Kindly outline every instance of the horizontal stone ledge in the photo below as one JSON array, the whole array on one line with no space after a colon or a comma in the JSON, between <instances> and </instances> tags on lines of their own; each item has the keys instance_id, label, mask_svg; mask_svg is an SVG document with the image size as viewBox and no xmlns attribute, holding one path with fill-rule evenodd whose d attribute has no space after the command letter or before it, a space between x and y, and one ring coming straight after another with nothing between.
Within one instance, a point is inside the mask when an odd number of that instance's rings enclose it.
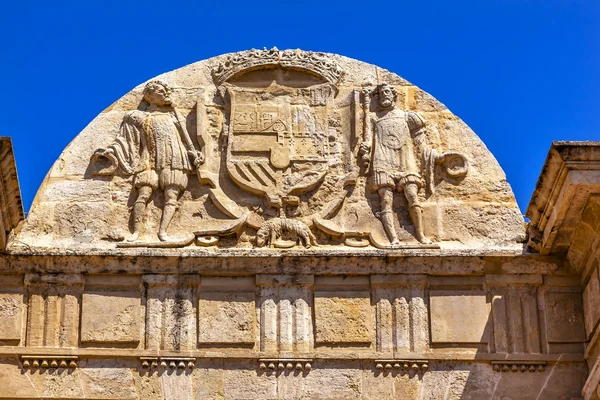
<instances>
[{"instance_id":1,"label":"horizontal stone ledge","mask_svg":"<svg viewBox=\"0 0 600 400\"><path fill-rule=\"evenodd\" d=\"M427 285L428 279L426 275L414 274L416 275L404 274L372 274L371 277L371 286L423 286Z\"/></svg>"},{"instance_id":2,"label":"horizontal stone ledge","mask_svg":"<svg viewBox=\"0 0 600 400\"><path fill-rule=\"evenodd\" d=\"M195 248L126 248L100 249L96 248L68 250L63 247L58 248L44 247L10 248L7 255L14 256L82 256L147 257L225 258L279 258L292 257L296 258L315 257L377 257L381 258L424 257L448 257L452 256L469 257L502 257L519 256L527 254L523 244L517 243L509 246L495 247L442 247L438 249L417 248L397 249L358 249L350 247L345 248L322 246L309 249L291 249L287 250L267 248L239 249L227 249L207 250L201 247Z\"/></svg>"},{"instance_id":3,"label":"horizontal stone ledge","mask_svg":"<svg viewBox=\"0 0 600 400\"><path fill-rule=\"evenodd\" d=\"M53 284L76 285L80 285L84 283L83 276L78 274L26 274L24 277L24 282L26 285L47 284Z\"/></svg>"},{"instance_id":4,"label":"horizontal stone ledge","mask_svg":"<svg viewBox=\"0 0 600 400\"><path fill-rule=\"evenodd\" d=\"M568 353L546 354L509 354L464 352L460 353L432 352L408 354L397 354L393 357L389 354L370 352L351 352L341 354L337 352L309 352L301 354L278 354L257 352L253 353L246 351L209 351L191 350L179 352L148 350L120 349L84 349L80 348L68 349L55 349L10 347L0 348L0 359L17 357L22 359L34 357L39 358L69 358L76 357L80 359L103 358L142 359L214 359L247 360L274 359L308 359L326 361L372 361L384 359L394 359L414 361L467 362L496 362L509 364L517 362L577 363L584 363L585 359L582 354Z\"/></svg>"},{"instance_id":5,"label":"horizontal stone ledge","mask_svg":"<svg viewBox=\"0 0 600 400\"><path fill-rule=\"evenodd\" d=\"M502 274L489 274L485 276L485 282L487 286L493 286L516 285L523 285L538 286L542 285L543 281L542 275L536 274L514 274L510 275Z\"/></svg>"},{"instance_id":6,"label":"horizontal stone ledge","mask_svg":"<svg viewBox=\"0 0 600 400\"><path fill-rule=\"evenodd\" d=\"M210 257L198 258L181 256L177 257L147 256L117 256L113 255L99 256L70 256L46 254L21 256L0 255L0 274L30 273L41 274L70 273L93 274L181 274L199 273L204 275L223 276L237 276L245 274L313 274L317 273L365 275L374 274L394 274L405 275L418 274L444 276L464 276L503 272L513 274L531 273L540 274L561 275L569 272L565 260L555 256L528 255L514 256L478 256L396 257L354 256L349 255L336 257L244 257Z\"/></svg>"},{"instance_id":7,"label":"horizontal stone ledge","mask_svg":"<svg viewBox=\"0 0 600 400\"><path fill-rule=\"evenodd\" d=\"M530 361L515 360L511 361L491 361L494 371L499 372L543 372L548 362L542 361Z\"/></svg>"}]
</instances>

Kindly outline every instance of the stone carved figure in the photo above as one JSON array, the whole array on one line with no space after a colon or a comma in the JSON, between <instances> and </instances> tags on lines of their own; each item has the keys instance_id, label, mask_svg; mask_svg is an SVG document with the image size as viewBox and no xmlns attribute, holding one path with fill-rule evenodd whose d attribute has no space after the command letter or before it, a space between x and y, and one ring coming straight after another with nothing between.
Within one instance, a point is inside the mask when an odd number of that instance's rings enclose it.
<instances>
[{"instance_id":1,"label":"stone carved figure","mask_svg":"<svg viewBox=\"0 0 600 400\"><path fill-rule=\"evenodd\" d=\"M296 235L298 241L302 241L305 247L309 248L313 245L317 245L316 237L302 221L285 218L276 217L268 220L263 223L257 232L256 238L257 246L260 247L267 245L271 247L275 245L277 239L281 238L284 232Z\"/></svg>"},{"instance_id":2,"label":"stone carved figure","mask_svg":"<svg viewBox=\"0 0 600 400\"><path fill-rule=\"evenodd\" d=\"M394 226L394 218L392 207L394 190L404 193L408 204L410 216L415 228L415 235L418 241L424 244L428 244L432 241L426 237L423 230L422 208L419 202L418 193L423 184L416 160L417 151L415 144L416 137L424 126L424 122L418 114L411 112L405 112L396 108L397 93L394 87L384 83L376 87L380 106L382 110L380 115L376 119L367 118L365 125L365 139L361 145L359 152L366 167L370 167L373 181L373 189L378 192L381 203L380 218L386 233L392 245L398 245L399 241ZM370 93L365 92L365 107L369 108L370 100Z\"/></svg>"},{"instance_id":3,"label":"stone carved figure","mask_svg":"<svg viewBox=\"0 0 600 400\"><path fill-rule=\"evenodd\" d=\"M158 81L151 81L145 87L143 95L148 107L143 111L137 110L127 113L121 125L121 130L114 142L107 147L96 151L93 159L98 165L101 159L109 159L110 167L96 171L100 175L110 175L119 170L128 175L134 175L133 185L137 195L132 211L133 233L127 241L136 241L141 234L147 206L153 193L160 189L164 194L164 205L157 238L164 242L169 241L167 230L176 210L180 195L187 187L188 177L204 160L203 154L195 149L185 126L185 120L173 106L171 98L172 89L165 83Z\"/></svg>"},{"instance_id":4,"label":"stone carved figure","mask_svg":"<svg viewBox=\"0 0 600 400\"><path fill-rule=\"evenodd\" d=\"M428 147L425 142L425 133L426 124L418 114L413 112L406 112L396 108L397 90L392 86L384 82L376 88L375 93L378 98L379 111L375 117L366 116L364 138L359 148L359 155L366 170L371 171L373 189L379 193L381 205L379 216L387 236L392 246L400 245L394 226L394 217L392 209L394 191L402 192L407 200L409 214L413 223L416 239L423 244L432 244L431 240L425 236L423 228L423 210L419 200L419 191L423 186L427 186L427 192L431 194L434 190L434 173L436 164L442 164L445 176L452 179L463 178L467 173L469 166L466 157L459 153L453 152L438 153L435 149ZM364 91L364 108L368 115L371 102L371 91ZM418 158L422 162L419 168ZM424 183L421 171L425 177Z\"/></svg>"}]
</instances>

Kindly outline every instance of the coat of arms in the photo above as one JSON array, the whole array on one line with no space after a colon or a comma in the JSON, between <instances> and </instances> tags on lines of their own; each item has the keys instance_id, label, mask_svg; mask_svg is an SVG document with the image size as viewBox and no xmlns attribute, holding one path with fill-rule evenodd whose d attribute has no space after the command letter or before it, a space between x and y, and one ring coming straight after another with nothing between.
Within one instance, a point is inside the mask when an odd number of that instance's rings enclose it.
<instances>
[{"instance_id":1,"label":"coat of arms","mask_svg":"<svg viewBox=\"0 0 600 400\"><path fill-rule=\"evenodd\" d=\"M220 136L210 135L210 107L206 107L199 101L198 113L200 141L204 144L208 160L199 173L202 181L214 187L212 198L225 213L258 230L256 244L285 247L294 245L293 241L280 240L287 235L308 247L317 243L309 228L313 226L315 218L325 218L335 213L345 197L343 187L353 183L356 176L350 161L349 136L350 127L342 128L340 116L334 104L340 73L336 65L329 66L318 64L318 53L306 58L306 54L286 52L256 51L256 59L247 59L238 66L234 60L213 70L219 93L224 103ZM239 208L239 201L230 201L217 184L224 174L242 190L262 199L260 210ZM271 80L251 79L252 84L236 81L236 77L252 72L253 65L244 64L252 61L271 68L260 71ZM334 196L319 197L319 188L324 185L336 188ZM292 78L284 75L290 71L295 74ZM311 207L302 206L313 200ZM231 226L238 226L238 222L231 222ZM210 232L197 232L199 236ZM217 172L216 164L222 165Z\"/></svg>"}]
</instances>

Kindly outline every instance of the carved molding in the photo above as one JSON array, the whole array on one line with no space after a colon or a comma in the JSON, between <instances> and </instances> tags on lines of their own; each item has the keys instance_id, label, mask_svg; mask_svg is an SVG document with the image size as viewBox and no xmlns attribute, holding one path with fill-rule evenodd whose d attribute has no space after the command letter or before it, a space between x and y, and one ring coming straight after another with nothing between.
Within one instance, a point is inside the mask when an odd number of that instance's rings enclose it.
<instances>
[{"instance_id":1,"label":"carved molding","mask_svg":"<svg viewBox=\"0 0 600 400\"><path fill-rule=\"evenodd\" d=\"M312 368L313 359L309 358L265 358L257 360L259 361L258 370L261 372L276 372L281 373L286 371L288 372L297 371L309 372Z\"/></svg>"},{"instance_id":2,"label":"carved molding","mask_svg":"<svg viewBox=\"0 0 600 400\"><path fill-rule=\"evenodd\" d=\"M163 370L192 370L195 368L196 358L190 357L140 357L141 365L142 369L150 371L150 372Z\"/></svg>"},{"instance_id":3,"label":"carved molding","mask_svg":"<svg viewBox=\"0 0 600 400\"><path fill-rule=\"evenodd\" d=\"M266 49L260 50L253 49L249 51L227 55L225 61L221 62L212 69L213 78L218 87L219 86L242 71L256 69L263 67L279 67L309 71L322 77L332 84L337 85L345 72L327 53L297 50L288 50L280 51L275 47L269 50Z\"/></svg>"},{"instance_id":4,"label":"carved molding","mask_svg":"<svg viewBox=\"0 0 600 400\"><path fill-rule=\"evenodd\" d=\"M50 369L59 369L57 368L66 369L73 369L77 368L77 364L78 356L49 356L23 355L21 357L23 369L39 369L43 370Z\"/></svg>"},{"instance_id":5,"label":"carved molding","mask_svg":"<svg viewBox=\"0 0 600 400\"><path fill-rule=\"evenodd\" d=\"M390 372L401 373L412 373L416 374L420 373L424 373L428 370L429 366L429 361L425 360L415 360L393 359L379 359L375 361L375 367L376 371L386 373Z\"/></svg>"},{"instance_id":6,"label":"carved molding","mask_svg":"<svg viewBox=\"0 0 600 400\"><path fill-rule=\"evenodd\" d=\"M566 252L569 248L573 239L577 226L581 220L581 213L588 199L592 195L600 193L600 150L600 142L554 142L549 151L535 189L526 211L526 216L531 220L528 226L528 239L527 243L530 250L546 255L553 253L558 254Z\"/></svg>"},{"instance_id":7,"label":"carved molding","mask_svg":"<svg viewBox=\"0 0 600 400\"><path fill-rule=\"evenodd\" d=\"M0 225L0 249L5 249L6 247L8 236L13 229L24 219L24 215L15 161L12 146L11 138L7 137L0 137Z\"/></svg>"},{"instance_id":8,"label":"carved molding","mask_svg":"<svg viewBox=\"0 0 600 400\"><path fill-rule=\"evenodd\" d=\"M492 366L494 371L499 372L539 372L543 372L547 363L544 361L491 361Z\"/></svg>"}]
</instances>

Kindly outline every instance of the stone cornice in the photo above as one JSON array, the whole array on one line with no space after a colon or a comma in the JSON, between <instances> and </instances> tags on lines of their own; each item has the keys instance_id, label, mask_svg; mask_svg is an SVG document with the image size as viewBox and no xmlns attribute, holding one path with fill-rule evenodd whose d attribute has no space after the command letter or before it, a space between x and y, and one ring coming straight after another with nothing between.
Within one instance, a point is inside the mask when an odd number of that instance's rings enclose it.
<instances>
[{"instance_id":1,"label":"stone cornice","mask_svg":"<svg viewBox=\"0 0 600 400\"><path fill-rule=\"evenodd\" d=\"M529 227L529 248L547 255L552 252L561 253L566 253L578 221L577 219L590 195L594 193L600 193L600 142L553 142L544 165L525 215L531 220Z\"/></svg>"},{"instance_id":2,"label":"stone cornice","mask_svg":"<svg viewBox=\"0 0 600 400\"><path fill-rule=\"evenodd\" d=\"M227 55L224 61L221 62L212 69L213 78L218 86L241 72L262 68L275 67L279 66L285 68L305 70L322 77L332 84L337 85L343 74L343 70L330 56L325 53L299 50L285 50L281 51L275 48L269 50L265 49L261 50L252 49L252 50Z\"/></svg>"},{"instance_id":3,"label":"stone cornice","mask_svg":"<svg viewBox=\"0 0 600 400\"><path fill-rule=\"evenodd\" d=\"M15 161L12 146L12 142L10 137L0 137L0 239L0 249L5 250L8 236L13 229L24 219L24 215Z\"/></svg>"},{"instance_id":4,"label":"stone cornice","mask_svg":"<svg viewBox=\"0 0 600 400\"><path fill-rule=\"evenodd\" d=\"M420 255L393 257L388 256L352 257L301 257L297 256L275 257L195 257L160 255L54 255L41 253L33 255L0 255L0 274L31 273L138 274L152 273L171 274L199 274L220 276L235 275L276 274L349 274L354 275L391 274L462 275L505 274L537 274L560 275L572 273L563 257L543 256L536 254L519 255L507 253L483 256L438 256L424 257Z\"/></svg>"}]
</instances>

